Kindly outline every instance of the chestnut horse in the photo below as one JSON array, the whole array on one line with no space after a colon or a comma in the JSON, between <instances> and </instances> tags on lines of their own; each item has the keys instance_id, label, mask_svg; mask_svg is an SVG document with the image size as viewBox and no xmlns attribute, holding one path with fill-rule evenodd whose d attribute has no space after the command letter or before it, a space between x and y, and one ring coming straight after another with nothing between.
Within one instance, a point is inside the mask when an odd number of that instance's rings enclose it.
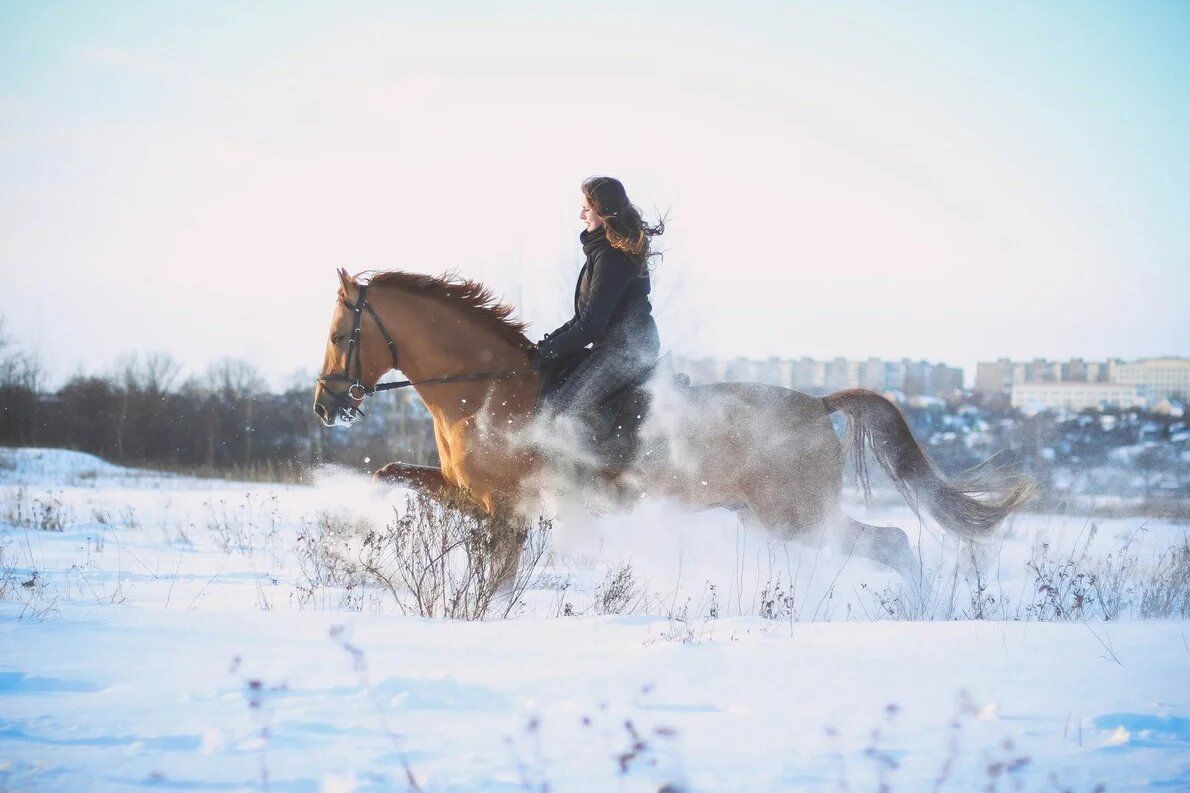
<instances>
[{"instance_id":1,"label":"chestnut horse","mask_svg":"<svg viewBox=\"0 0 1190 793\"><path fill-rule=\"evenodd\" d=\"M848 517L840 508L845 453L829 414L839 411L851 422L846 445L862 487L867 494L866 446L916 513L929 512L945 530L970 538L987 535L1027 498L1031 485L1022 479L998 491L974 480L960 486L946 482L915 439L896 405L874 392L851 388L822 398L779 387L749 382L655 389L650 412L641 428L641 451L630 469L607 474L620 492L674 498L696 507L745 506L769 529L792 537L822 526L842 549L909 573L915 562L905 533L898 528L867 525ZM397 367L409 378L432 417L440 468L391 463L376 473L379 478L404 483L439 497L462 494L483 511L521 508L534 497L550 450L529 439L542 379L529 365L530 343L521 324L510 319L511 308L496 301L486 287L471 281L393 271L372 273L366 284L339 270L340 286L319 382L314 393L314 412L326 425L349 424L358 417L360 403L385 373Z\"/></svg>"}]
</instances>

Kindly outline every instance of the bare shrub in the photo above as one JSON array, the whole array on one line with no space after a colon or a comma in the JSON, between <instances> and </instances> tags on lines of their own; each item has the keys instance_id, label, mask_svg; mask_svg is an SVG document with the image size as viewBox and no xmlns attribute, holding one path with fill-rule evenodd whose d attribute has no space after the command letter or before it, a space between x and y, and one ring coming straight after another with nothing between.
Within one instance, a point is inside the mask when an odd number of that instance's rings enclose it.
<instances>
[{"instance_id":1,"label":"bare shrub","mask_svg":"<svg viewBox=\"0 0 1190 793\"><path fill-rule=\"evenodd\" d=\"M126 505L120 509L119 517L127 529L137 529L141 525L137 517L135 508L131 505Z\"/></svg>"},{"instance_id":2,"label":"bare shrub","mask_svg":"<svg viewBox=\"0 0 1190 793\"><path fill-rule=\"evenodd\" d=\"M51 490L35 496L31 496L27 487L22 485L14 490L4 504L3 519L15 527L35 529L41 531L62 532L74 523L74 512L62 501L61 492Z\"/></svg>"},{"instance_id":3,"label":"bare shrub","mask_svg":"<svg viewBox=\"0 0 1190 793\"><path fill-rule=\"evenodd\" d=\"M922 570L920 575L909 581L890 584L878 590L872 589L865 583L860 583L860 588L868 593L874 608L872 612L865 611L871 619L888 618L903 621L953 620L957 615L960 580L970 580L962 576L959 563Z\"/></svg>"},{"instance_id":4,"label":"bare shrub","mask_svg":"<svg viewBox=\"0 0 1190 793\"><path fill-rule=\"evenodd\" d=\"M368 532L358 561L366 573L384 586L404 613L414 613L421 616L471 620L483 619L492 612L499 594L505 605L498 615L504 618L523 604L522 599L548 546L553 523L542 516L535 521L501 514L491 516L474 513L462 499L443 504L422 493L407 497L403 510L394 508L394 520L381 529Z\"/></svg>"},{"instance_id":5,"label":"bare shrub","mask_svg":"<svg viewBox=\"0 0 1190 793\"><path fill-rule=\"evenodd\" d=\"M1143 523L1115 550L1100 556L1089 551L1098 528L1090 523L1088 534L1067 552L1059 553L1047 542L1036 544L1025 562L1026 578L1020 602L1010 602L1001 589L994 591L993 579L973 547L968 547L967 558L929 570L916 580L889 585L878 591L860 583L875 609L863 608L870 619L925 620L971 619L991 620L1083 621L1093 618L1113 622L1126 617L1157 618L1190 616L1190 537L1161 552L1152 564L1142 564L1133 548L1137 536L1146 529Z\"/></svg>"},{"instance_id":6,"label":"bare shrub","mask_svg":"<svg viewBox=\"0 0 1190 793\"><path fill-rule=\"evenodd\" d=\"M1051 554L1050 543L1042 543L1034 548L1031 556L1025 563L1033 593L1032 600L1024 608L1024 613L1027 617L1040 621L1061 621L1078 620L1084 618L1095 599L1095 575L1083 566L1083 557L1072 554L1064 559Z\"/></svg>"},{"instance_id":7,"label":"bare shrub","mask_svg":"<svg viewBox=\"0 0 1190 793\"><path fill-rule=\"evenodd\" d=\"M268 751L272 735L272 724L275 713L274 700L279 696L283 696L289 687L285 684L266 685L263 680L245 675L241 670L243 660L238 655L233 657L229 671L240 678L245 702L256 725L256 736L259 754L258 760L260 779L260 788L267 791L269 787Z\"/></svg>"},{"instance_id":8,"label":"bare shrub","mask_svg":"<svg viewBox=\"0 0 1190 793\"><path fill-rule=\"evenodd\" d=\"M966 690L959 690L955 710L949 722L946 751L930 785L924 779L911 789L939 791L955 789L956 784L966 783L968 790L996 791L1003 788L1022 791L1034 759L1018 746L1012 736L1006 735L994 743L986 745L977 756L972 752L962 753L962 741L966 726L982 719L982 711ZM845 751L839 743L843 733L833 725L825 725L825 732L831 742L838 767L838 777L834 786L839 790L874 790L883 792L910 788L896 784L896 775L904 767L902 753L886 747L886 735L893 732L901 707L894 702L883 707L883 723L869 729L867 744L855 759L866 761L862 766L848 766ZM1093 789L1102 792L1102 785Z\"/></svg>"},{"instance_id":9,"label":"bare shrub","mask_svg":"<svg viewBox=\"0 0 1190 793\"><path fill-rule=\"evenodd\" d=\"M720 605L717 586L708 580L706 583L707 598L706 599L707 608L705 613L708 620L718 619L720 615Z\"/></svg>"},{"instance_id":10,"label":"bare shrub","mask_svg":"<svg viewBox=\"0 0 1190 793\"><path fill-rule=\"evenodd\" d=\"M660 642L676 642L686 644L693 643L698 636L698 629L696 618L691 616L691 601L689 597L680 607L670 609L666 616L666 629L657 637L647 636L643 643L647 645Z\"/></svg>"},{"instance_id":11,"label":"bare shrub","mask_svg":"<svg viewBox=\"0 0 1190 793\"><path fill-rule=\"evenodd\" d=\"M710 637L712 632L708 622L718 617L719 609L718 596L715 586L709 582L698 603L694 603L693 597L689 597L679 606L675 598L673 603L665 612L666 623L665 628L659 635L648 634L643 643L647 645L663 642L693 643Z\"/></svg>"},{"instance_id":12,"label":"bare shrub","mask_svg":"<svg viewBox=\"0 0 1190 793\"><path fill-rule=\"evenodd\" d=\"M1167 618L1174 617L1184 619L1190 617L1190 538L1183 536L1181 543L1165 550L1158 559L1152 571L1140 585L1140 616L1144 618Z\"/></svg>"},{"instance_id":13,"label":"bare shrub","mask_svg":"<svg viewBox=\"0 0 1190 793\"><path fill-rule=\"evenodd\" d=\"M367 574L351 550L353 540L367 535L372 528L367 519L341 516L320 510L312 523L303 523L298 535L295 549L300 579L295 586L294 597L299 607L315 605L325 608L343 608L351 610L362 610L366 599Z\"/></svg>"},{"instance_id":14,"label":"bare shrub","mask_svg":"<svg viewBox=\"0 0 1190 793\"><path fill-rule=\"evenodd\" d=\"M206 527L211 534L217 547L225 553L236 551L247 553L255 547L269 548L275 543L280 525L279 500L275 494L262 499L254 497L252 493L245 493L244 500L230 508L226 499L220 499L216 502L205 501L203 505L207 512ZM135 521L134 516L130 516L131 526Z\"/></svg>"},{"instance_id":15,"label":"bare shrub","mask_svg":"<svg viewBox=\"0 0 1190 793\"><path fill-rule=\"evenodd\" d=\"M1093 524L1081 551L1076 546L1065 559L1052 556L1048 542L1036 547L1026 565L1035 593L1033 601L1024 607L1025 616L1044 621L1083 620L1096 614L1107 621L1116 620L1131 604L1136 587L1135 559L1130 550L1136 531L1117 552L1098 558L1090 556L1087 549L1098 528Z\"/></svg>"},{"instance_id":16,"label":"bare shrub","mask_svg":"<svg viewBox=\"0 0 1190 793\"><path fill-rule=\"evenodd\" d=\"M576 614L573 605L568 599L568 595L573 582L571 575L560 576L543 573L534 581L537 588L554 589L557 593L551 613L555 617L570 617Z\"/></svg>"},{"instance_id":17,"label":"bare shrub","mask_svg":"<svg viewBox=\"0 0 1190 793\"><path fill-rule=\"evenodd\" d=\"M1000 616L997 610L997 597L989 591L990 584L974 545L969 542L966 544L970 566L969 571L964 576L964 581L969 589L968 606L963 609L962 616L967 619L978 620L996 619Z\"/></svg>"},{"instance_id":18,"label":"bare shrub","mask_svg":"<svg viewBox=\"0 0 1190 793\"><path fill-rule=\"evenodd\" d=\"M51 613L58 613L56 606L58 595L50 589L48 581L34 566L34 560L30 553L28 567L18 567L16 558L12 552L12 545L5 539L0 545L0 601L7 600L23 603L23 607L18 616L18 620L44 621Z\"/></svg>"},{"instance_id":19,"label":"bare shrub","mask_svg":"<svg viewBox=\"0 0 1190 793\"><path fill-rule=\"evenodd\" d=\"M793 622L798 620L794 591L792 585L786 587L778 574L774 580L770 580L760 592L758 613L760 617L768 620Z\"/></svg>"},{"instance_id":20,"label":"bare shrub","mask_svg":"<svg viewBox=\"0 0 1190 793\"><path fill-rule=\"evenodd\" d=\"M77 576L73 588L77 593L78 597L83 598L90 596L98 605L109 605L122 604L128 602L128 597L125 591L125 580L122 576L114 582L105 581L101 579L93 581L88 577L84 569L75 565L71 571Z\"/></svg>"},{"instance_id":21,"label":"bare shrub","mask_svg":"<svg viewBox=\"0 0 1190 793\"><path fill-rule=\"evenodd\" d=\"M863 756L873 763L877 779L877 790L884 791L891 790L890 780L892 775L902 766L897 753L883 748L881 742L885 728L890 730L900 712L900 707L894 703L888 703L884 709L885 725L872 728L869 734L868 744L864 750Z\"/></svg>"},{"instance_id":22,"label":"bare shrub","mask_svg":"<svg viewBox=\"0 0 1190 793\"><path fill-rule=\"evenodd\" d=\"M4 542L0 544L0 601L12 599L15 594L15 587L18 585L15 568L9 564L6 556L10 543Z\"/></svg>"},{"instance_id":23,"label":"bare shrub","mask_svg":"<svg viewBox=\"0 0 1190 793\"><path fill-rule=\"evenodd\" d=\"M618 615L635 611L644 600L644 590L635 577L630 563L625 563L621 567L608 571L603 582L596 590L595 613L602 615Z\"/></svg>"},{"instance_id":24,"label":"bare shrub","mask_svg":"<svg viewBox=\"0 0 1190 793\"><path fill-rule=\"evenodd\" d=\"M1094 564L1092 581L1095 603L1100 614L1105 621L1117 620L1132 604L1137 590L1136 557L1130 554L1127 543L1121 550L1097 560Z\"/></svg>"},{"instance_id":25,"label":"bare shrub","mask_svg":"<svg viewBox=\"0 0 1190 793\"><path fill-rule=\"evenodd\" d=\"M645 723L642 719L622 716L619 709L601 701L598 708L581 714L579 722L586 736L571 755L586 749L596 751L600 761L611 761L611 773L620 781L614 783L599 766L591 765L583 778L582 789L613 790L649 790L658 793L682 793L687 790L677 729L663 724ZM552 780L543 741L550 722L536 713L528 716L521 730L503 738L520 782L510 788L541 793L567 788ZM646 683L633 695L633 708L639 708L655 689L655 684Z\"/></svg>"}]
</instances>

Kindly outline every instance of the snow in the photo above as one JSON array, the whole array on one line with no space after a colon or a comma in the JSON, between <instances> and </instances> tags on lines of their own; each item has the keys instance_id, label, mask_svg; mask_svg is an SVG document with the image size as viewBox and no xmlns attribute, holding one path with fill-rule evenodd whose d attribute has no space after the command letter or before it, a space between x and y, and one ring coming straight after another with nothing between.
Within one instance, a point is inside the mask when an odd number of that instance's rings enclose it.
<instances>
[{"instance_id":1,"label":"snow","mask_svg":"<svg viewBox=\"0 0 1190 793\"><path fill-rule=\"evenodd\" d=\"M383 519L403 496L346 473L327 472L314 487L238 483L132 471L62 450L6 450L0 461L0 503L51 498L70 516L64 532L34 530L0 508L0 546L16 587L0 605L0 787L15 790L246 789L325 791L406 789L406 763L422 791L583 790L797 790L876 789L882 780L901 790L983 788L997 772L1028 790L1062 788L1183 789L1190 785L1190 659L1184 621L1156 620L995 621L960 619L907 622L883 618L872 594L898 584L894 574L870 563L770 537L725 509L691 513L665 502L645 501L630 512L591 516L575 504L559 503L553 538L557 553L512 619L466 622L403 616L379 595L350 611L330 596L299 607L295 538L322 509ZM1144 561L1185 536L1186 527L1169 521L1017 515L983 552L995 565L989 591L1010 604L1035 595L1023 568L1042 541L1058 559L1078 547L1103 555L1126 547ZM889 498L848 508L854 516L907 529L929 565L943 563L958 547ZM606 574L627 562L653 601L638 614L598 615L592 608ZM779 577L796 605L771 620L756 615L761 591ZM713 583L717 615L706 613ZM579 616L558 616L565 600Z\"/></svg>"},{"instance_id":2,"label":"snow","mask_svg":"<svg viewBox=\"0 0 1190 793\"><path fill-rule=\"evenodd\" d=\"M0 452L0 470L4 475L4 482L21 483L34 483L75 484L102 475L113 477L135 475L135 471L110 464L93 455L68 450L32 448L26 449L14 449L2 448Z\"/></svg>"}]
</instances>

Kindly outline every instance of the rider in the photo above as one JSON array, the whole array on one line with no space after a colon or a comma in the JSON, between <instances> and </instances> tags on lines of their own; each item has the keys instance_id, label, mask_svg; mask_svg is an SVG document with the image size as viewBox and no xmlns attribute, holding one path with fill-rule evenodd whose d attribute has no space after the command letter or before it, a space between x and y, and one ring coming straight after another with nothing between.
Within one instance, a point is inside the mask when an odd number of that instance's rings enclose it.
<instances>
[{"instance_id":1,"label":"rider","mask_svg":"<svg viewBox=\"0 0 1190 793\"><path fill-rule=\"evenodd\" d=\"M592 349L560 386L543 388L543 405L552 415L564 410L591 424L600 400L637 378L659 359L659 339L657 327L651 313L648 259L656 254L650 252L650 238L664 232L664 220L653 226L645 224L638 209L630 203L621 181L610 177L596 176L583 181L580 217L587 225L579 236L586 259L577 281L574 300L575 316L539 341L532 359L534 368L550 376L564 369L591 343Z\"/></svg>"}]
</instances>

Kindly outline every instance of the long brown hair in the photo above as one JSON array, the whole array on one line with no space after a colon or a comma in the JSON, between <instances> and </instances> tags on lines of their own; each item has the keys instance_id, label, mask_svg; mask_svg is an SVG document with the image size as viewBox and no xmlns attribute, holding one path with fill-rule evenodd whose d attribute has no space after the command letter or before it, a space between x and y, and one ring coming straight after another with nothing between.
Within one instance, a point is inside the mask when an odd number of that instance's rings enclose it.
<instances>
[{"instance_id":1,"label":"long brown hair","mask_svg":"<svg viewBox=\"0 0 1190 793\"><path fill-rule=\"evenodd\" d=\"M650 238L663 234L665 225L664 218L659 219L657 225L651 226L645 223L639 209L629 201L623 184L615 178L603 176L593 176L583 181L581 189L590 206L601 219L606 229L606 235L611 246L627 254L637 263L642 276L648 272L649 258L663 255L650 250Z\"/></svg>"}]
</instances>

